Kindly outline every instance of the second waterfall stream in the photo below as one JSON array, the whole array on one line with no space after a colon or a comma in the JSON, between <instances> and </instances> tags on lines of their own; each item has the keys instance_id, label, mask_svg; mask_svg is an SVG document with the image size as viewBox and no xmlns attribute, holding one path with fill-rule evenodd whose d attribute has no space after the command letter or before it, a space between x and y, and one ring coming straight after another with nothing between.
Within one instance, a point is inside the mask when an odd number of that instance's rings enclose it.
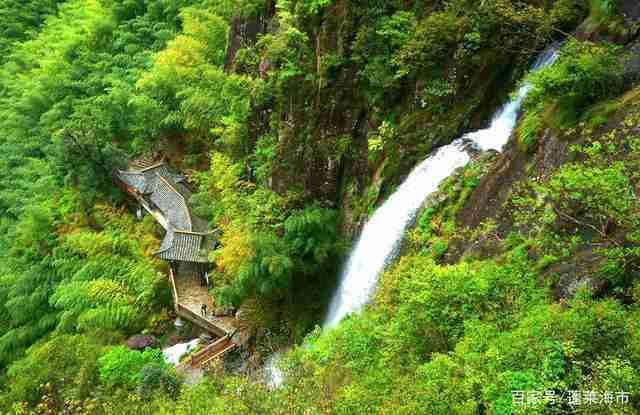
<instances>
[{"instance_id":1,"label":"second waterfall stream","mask_svg":"<svg viewBox=\"0 0 640 415\"><path fill-rule=\"evenodd\" d=\"M371 298L375 291L380 274L397 256L407 228L414 220L420 208L428 196L437 190L439 184L457 169L466 165L471 160L467 150L470 146L482 151L491 150L500 151L507 142L516 125L519 111L525 97L531 86L525 83L520 88L515 97L495 114L488 128L469 133L447 145L439 148L413 170L402 184L374 214L365 225L341 275L339 286L331 301L327 316L323 324L323 328L331 328L338 324L346 315L359 311ZM551 65L557 59L557 48L551 48L540 55L533 66L532 71ZM271 386L278 386L283 380L282 374L276 366L277 357L271 359L267 365L267 371Z\"/></svg>"}]
</instances>

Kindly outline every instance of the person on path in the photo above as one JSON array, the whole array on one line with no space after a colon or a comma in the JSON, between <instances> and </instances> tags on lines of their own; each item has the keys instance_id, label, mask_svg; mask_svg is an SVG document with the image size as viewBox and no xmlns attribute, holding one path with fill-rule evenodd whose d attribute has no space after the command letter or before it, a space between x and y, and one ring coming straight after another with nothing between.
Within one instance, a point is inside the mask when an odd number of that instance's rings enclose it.
<instances>
[{"instance_id":1,"label":"person on path","mask_svg":"<svg viewBox=\"0 0 640 415\"><path fill-rule=\"evenodd\" d=\"M207 313L207 306L206 304L202 304L201 307L201 312L202 316L206 317Z\"/></svg>"}]
</instances>

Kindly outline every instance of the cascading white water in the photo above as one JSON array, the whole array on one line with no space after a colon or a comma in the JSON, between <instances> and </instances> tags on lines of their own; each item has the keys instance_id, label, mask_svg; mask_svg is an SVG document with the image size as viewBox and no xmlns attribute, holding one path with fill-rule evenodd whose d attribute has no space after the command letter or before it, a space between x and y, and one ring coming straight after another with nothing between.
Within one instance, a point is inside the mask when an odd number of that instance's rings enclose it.
<instances>
[{"instance_id":1,"label":"cascading white water","mask_svg":"<svg viewBox=\"0 0 640 415\"><path fill-rule=\"evenodd\" d=\"M278 366L279 360L280 362L281 352L277 352L269 356L265 363L264 370L264 374L267 386L271 388L276 388L280 386L284 380L284 374Z\"/></svg>"},{"instance_id":2,"label":"cascading white water","mask_svg":"<svg viewBox=\"0 0 640 415\"><path fill-rule=\"evenodd\" d=\"M176 366L180 363L180 358L185 354L196 348L200 340L197 338L185 343L179 343L173 346L163 349L162 351L164 359L166 362Z\"/></svg>"},{"instance_id":3,"label":"cascading white water","mask_svg":"<svg viewBox=\"0 0 640 415\"><path fill-rule=\"evenodd\" d=\"M328 327L334 326L347 314L359 310L369 299L373 293L380 272L393 260L396 255L407 227L413 220L418 210L427 196L436 190L441 181L450 176L456 168L464 166L469 160L469 156L463 148L463 143L459 140L449 145L442 147L414 169L405 181L374 214L364 227L356 246L349 259L336 294L332 299L328 315L323 326Z\"/></svg>"},{"instance_id":4,"label":"cascading white water","mask_svg":"<svg viewBox=\"0 0 640 415\"><path fill-rule=\"evenodd\" d=\"M328 314L323 324L323 328L330 328L338 324L347 314L359 311L370 299L375 290L380 273L393 261L398 253L406 229L413 220L426 197L437 190L439 184L458 168L467 164L470 158L467 150L470 145L481 151L493 150L500 151L507 142L516 124L519 110L531 86L525 83L518 91L516 96L495 114L488 128L469 133L449 144L438 149L414 169L394 194L379 208L365 225L357 243L349 258L341 276L340 285L331 302ZM268 385L273 388L280 386L284 380L284 375L278 367L279 355L274 353L268 360L265 366ZM539 56L531 69L535 70L552 64L557 58L557 48L552 48Z\"/></svg>"},{"instance_id":5,"label":"cascading white water","mask_svg":"<svg viewBox=\"0 0 640 415\"><path fill-rule=\"evenodd\" d=\"M396 258L407 227L414 220L418 210L428 195L436 191L440 183L452 174L456 169L465 165L470 160L466 149L469 144L483 151L491 149L500 151L507 142L516 124L519 109L531 86L525 83L518 91L517 95L495 114L489 128L466 134L448 145L440 148L415 168L394 194L379 208L365 225L357 243L349 258L341 277L339 287L332 300L323 327L328 328L335 326L348 314L359 311L370 299L375 290L380 273ZM541 55L534 64L533 70L552 64L557 57L556 49L552 48Z\"/></svg>"}]
</instances>

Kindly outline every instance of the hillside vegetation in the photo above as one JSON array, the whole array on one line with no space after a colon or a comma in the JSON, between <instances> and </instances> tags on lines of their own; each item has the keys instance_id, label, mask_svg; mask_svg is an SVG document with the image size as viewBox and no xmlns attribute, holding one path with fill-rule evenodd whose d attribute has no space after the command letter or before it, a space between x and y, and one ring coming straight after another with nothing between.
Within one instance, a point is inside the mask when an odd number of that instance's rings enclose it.
<instances>
[{"instance_id":1,"label":"hillside vegetation","mask_svg":"<svg viewBox=\"0 0 640 415\"><path fill-rule=\"evenodd\" d=\"M234 0L0 0L0 413L21 414L631 414L640 412L640 200L640 6L627 0ZM137 333L153 334L165 341L171 336L173 313L166 264L153 257L163 233L150 216L137 220L133 206L114 184L112 172L135 157L160 155L188 177L194 211L219 232L219 247L211 254L214 303L240 312L250 332L250 343L233 358L243 360L242 371L222 362L198 384L191 385L152 348L139 353L122 346L125 339ZM493 113L523 81L531 84L517 127L503 153L483 153L444 182L407 235L399 260L386 270L371 304L330 331L319 328L349 249L365 221L430 151L488 123ZM280 363L287 380L275 390L259 381L259 367L267 355L279 348L290 348ZM556 64L532 74L527 72L537 55L553 44L559 48ZM583 393L581 403L568 404L572 391ZM514 390L527 392L523 405L514 400ZM531 395L553 390L556 399ZM584 391L599 394L588 402Z\"/></svg>"}]
</instances>

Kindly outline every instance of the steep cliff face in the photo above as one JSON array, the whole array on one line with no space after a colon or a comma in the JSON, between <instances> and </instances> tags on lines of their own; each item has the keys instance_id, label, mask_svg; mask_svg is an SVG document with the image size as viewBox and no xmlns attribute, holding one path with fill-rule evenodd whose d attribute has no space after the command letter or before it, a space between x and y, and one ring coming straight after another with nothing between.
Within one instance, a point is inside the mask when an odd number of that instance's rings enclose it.
<instances>
[{"instance_id":1,"label":"steep cliff face","mask_svg":"<svg viewBox=\"0 0 640 415\"><path fill-rule=\"evenodd\" d=\"M620 3L620 8L623 15L627 18L633 21L637 22L640 17L640 3L633 0L622 0Z\"/></svg>"},{"instance_id":2,"label":"steep cliff face","mask_svg":"<svg viewBox=\"0 0 640 415\"><path fill-rule=\"evenodd\" d=\"M548 128L544 130L534 150L524 149L518 143L518 130L514 133L503 153L497 159L488 174L482 178L478 186L458 214L458 220L461 226L475 228L486 219L499 219L504 231L508 231L511 213L506 203L511 193L513 184L519 181L528 180L538 181L547 179L561 166L571 160L570 146L583 144L593 136L601 136L610 131L621 127L625 115L629 109L621 108L614 114L609 114L610 120L607 124L594 132L590 130L572 134L568 136L562 132ZM638 63L640 42L633 40L624 43L621 55L624 62L625 72L624 76L628 87L632 87L640 74ZM635 100L625 99L625 105L633 104ZM634 18L634 22L640 22L640 13Z\"/></svg>"},{"instance_id":3,"label":"steep cliff face","mask_svg":"<svg viewBox=\"0 0 640 415\"><path fill-rule=\"evenodd\" d=\"M581 8L564 16L562 7L548 2L502 6L474 5L465 9L435 1L402 3L392 2L366 8L360 1L338 0L312 12L296 2L276 10L270 1L262 11L250 17L233 17L225 68L260 77L275 88L275 94L254 111L261 112L252 134L256 143L266 134L277 144L277 153L268 186L280 193L299 188L308 200L320 200L327 206L341 206L343 233L353 236L373 207L393 190L413 167L436 146L448 143L466 130L479 128L505 99L535 54L556 36L549 25L571 26L580 15ZM288 60L287 55L295 55L295 61Z\"/></svg>"},{"instance_id":4,"label":"steep cliff face","mask_svg":"<svg viewBox=\"0 0 640 415\"><path fill-rule=\"evenodd\" d=\"M462 229L479 229L487 223L495 223L494 235L480 240L459 240L453 243L446 259L452 263L464 258L483 258L501 255L500 242L515 232L531 236L540 225L532 215L529 221L517 220L523 209L536 210L533 198L530 206L519 206L513 202L525 192L530 192L549 208L553 205L550 194L546 189L568 170L588 169L592 165L618 165L631 170L636 157L631 149L639 131L635 126L639 104L637 84L638 76L638 41L629 37L622 41L620 54L625 73L618 74L625 80L627 92L608 101L594 105L574 128L546 126L540 130L535 146L524 148L521 142L521 131L516 131L502 154L498 156L456 215L456 223ZM552 261L548 268L542 268L542 276L546 283L551 283L557 299L572 298L580 287L587 286L597 294L611 293L612 287L611 279L604 270L611 259L609 250L635 246L633 239L629 239L630 225L620 224L612 213L597 225L590 218L590 210L595 207L580 206L571 215L560 213L544 231L559 238L578 234L584 241L569 249L571 254L557 262ZM635 25L640 17L634 4L626 3L629 25ZM605 161L583 149L610 146ZM530 257L539 259L544 256L543 251L532 249ZM635 193L638 185L635 175L627 169ZM589 193L586 189L577 190L584 198ZM590 192L605 192L594 188ZM637 271L629 270L631 276Z\"/></svg>"},{"instance_id":5,"label":"steep cliff face","mask_svg":"<svg viewBox=\"0 0 640 415\"><path fill-rule=\"evenodd\" d=\"M271 19L275 13L275 3L269 2L260 13L253 13L246 15L237 15L231 18L229 25L229 29L227 47L224 63L224 67L225 71L232 72L239 71L234 65L237 51L245 47L249 47L255 44L259 35L266 32L269 19Z\"/></svg>"}]
</instances>

